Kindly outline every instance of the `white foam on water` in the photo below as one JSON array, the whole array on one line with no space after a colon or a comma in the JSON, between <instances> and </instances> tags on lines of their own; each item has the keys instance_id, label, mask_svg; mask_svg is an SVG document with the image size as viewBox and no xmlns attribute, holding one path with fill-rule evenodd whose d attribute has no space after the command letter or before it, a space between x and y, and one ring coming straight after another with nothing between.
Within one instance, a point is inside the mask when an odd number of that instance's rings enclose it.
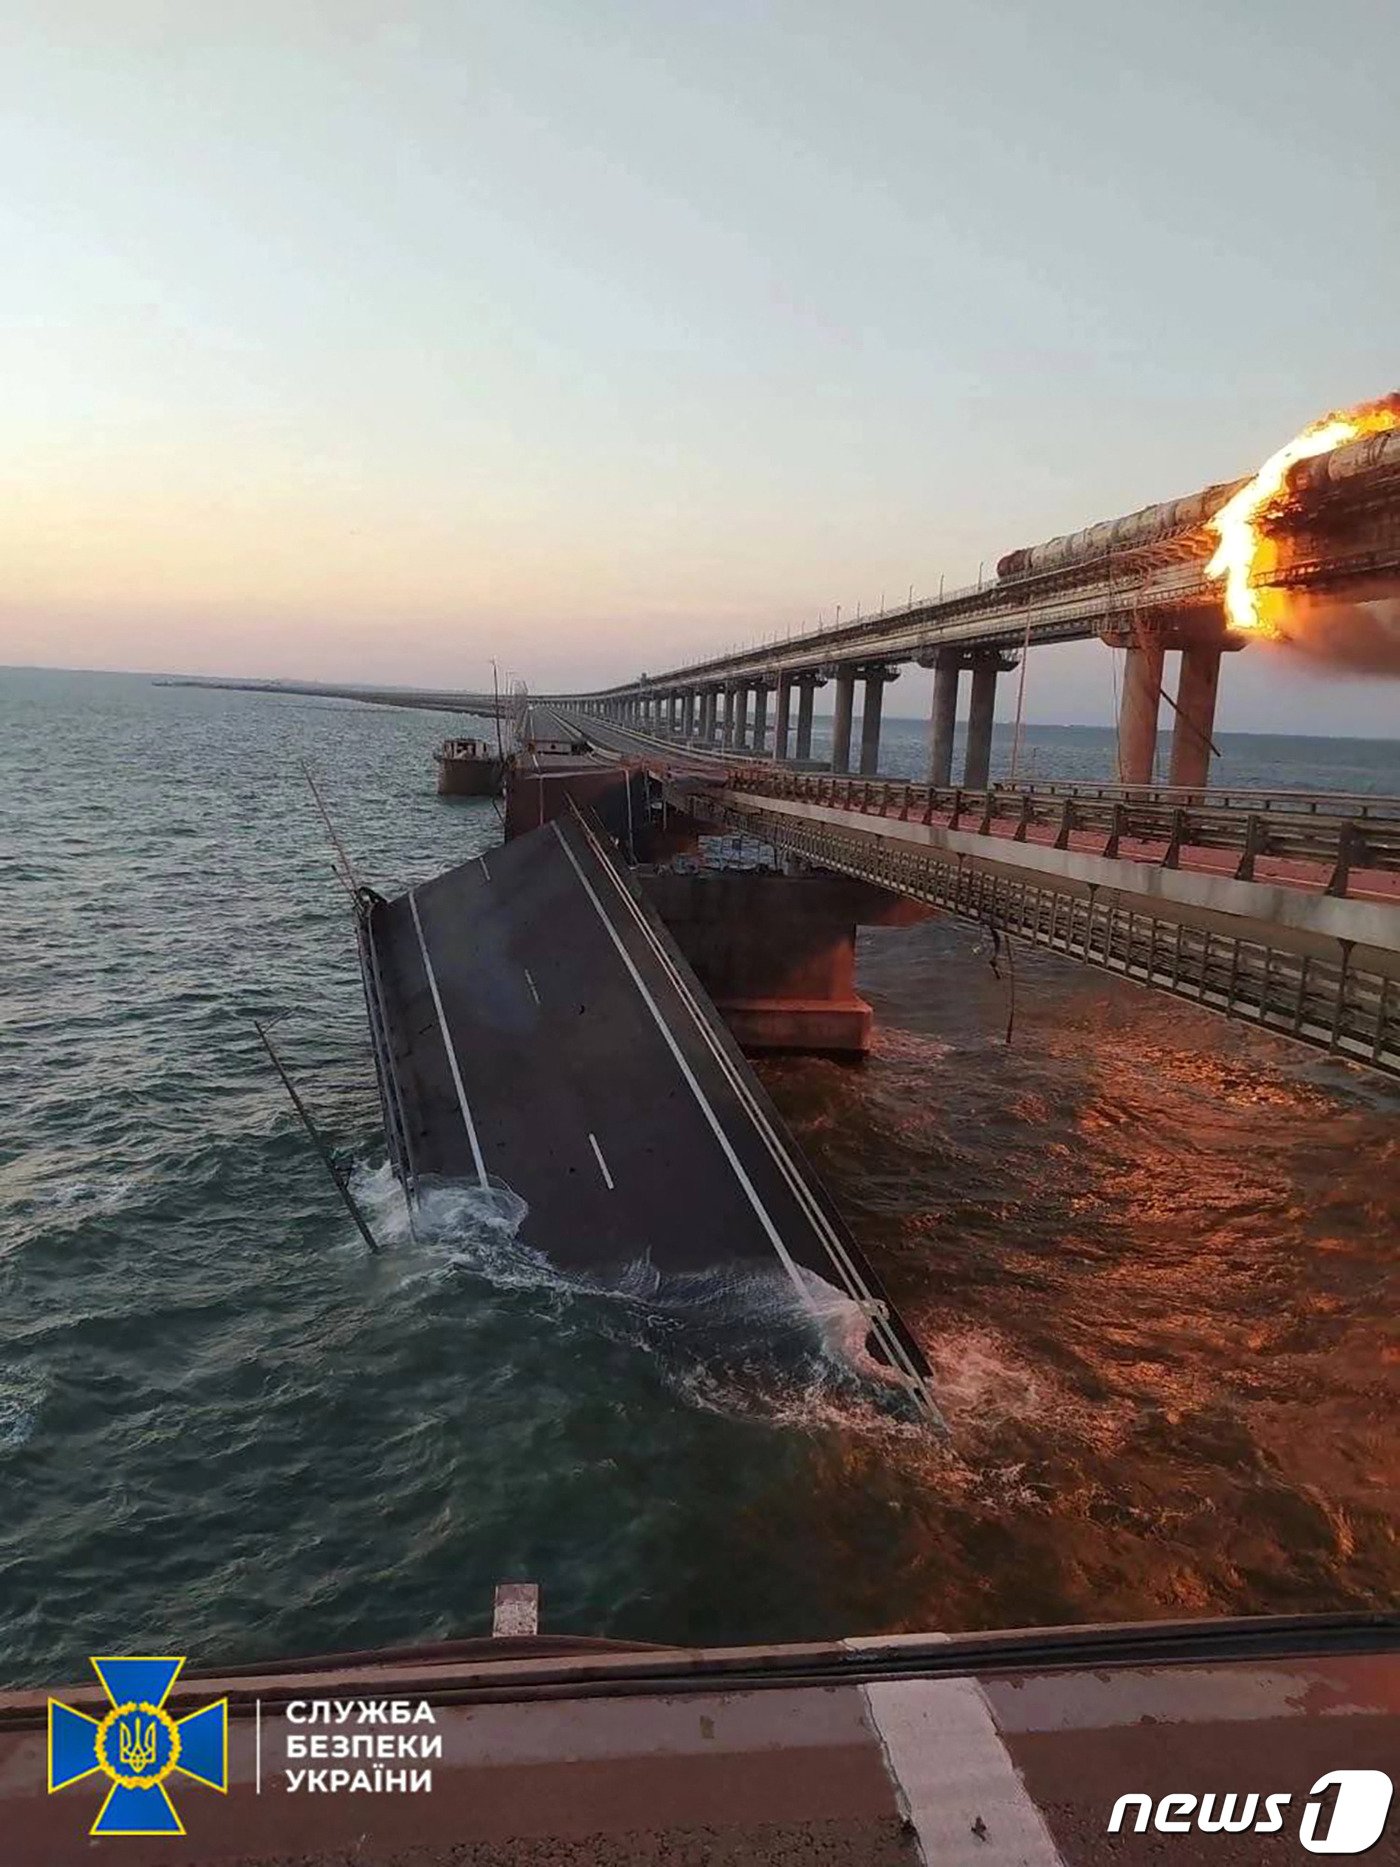
<instances>
[{"instance_id":1,"label":"white foam on water","mask_svg":"<svg viewBox=\"0 0 1400 1867\"><path fill-rule=\"evenodd\" d=\"M16 1449L31 1440L37 1424L39 1412L46 1391L42 1385L24 1377L0 1373L0 1454Z\"/></svg>"},{"instance_id":2,"label":"white foam on water","mask_svg":"<svg viewBox=\"0 0 1400 1867\"><path fill-rule=\"evenodd\" d=\"M600 1326L615 1336L618 1322L633 1347L656 1358L663 1377L685 1402L709 1411L764 1420L774 1425L926 1433L925 1425L890 1418L888 1402L902 1391L888 1368L868 1351L869 1320L858 1303L818 1274L799 1266L800 1291L778 1263L725 1263L690 1272L664 1273L646 1253L610 1274L565 1270L519 1238L529 1204L506 1185L442 1181L424 1185L413 1209L388 1165L356 1168L352 1187L376 1236L395 1258L405 1282L467 1272L500 1289L550 1293L576 1304L606 1304L609 1320Z\"/></svg>"}]
</instances>

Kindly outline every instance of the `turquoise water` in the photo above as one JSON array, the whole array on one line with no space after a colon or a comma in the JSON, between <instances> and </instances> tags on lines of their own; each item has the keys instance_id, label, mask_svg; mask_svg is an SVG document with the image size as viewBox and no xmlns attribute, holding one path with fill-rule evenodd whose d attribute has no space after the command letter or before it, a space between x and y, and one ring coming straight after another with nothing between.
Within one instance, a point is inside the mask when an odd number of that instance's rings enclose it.
<instances>
[{"instance_id":1,"label":"turquoise water","mask_svg":"<svg viewBox=\"0 0 1400 1867\"><path fill-rule=\"evenodd\" d=\"M722 1339L642 1300L572 1287L450 1199L411 1241L386 1172L349 918L299 766L309 761L363 878L387 893L490 845L500 834L491 803L434 798L430 749L452 724L437 714L154 685L143 677L0 672L0 960L0 1082L0 1673L9 1682L74 1676L94 1650L184 1651L206 1662L482 1631L497 1579L538 1579L550 1628L684 1640L774 1639L885 1629L1377 1603L1395 1591L1393 1369L1384 1338L1400 1175L1395 1096L1353 1072L1036 953L1020 961L1017 1045L1003 1045L1004 991L971 929L944 923L862 937L862 978L881 1028L866 1068L778 1063L765 1076L931 1352L954 1433L946 1447L871 1410L783 1313L736 1298ZM260 1051L248 1014L283 1014L278 1041L391 1247L370 1260L330 1192ZM1400 788L1392 746L1265 740L1253 747L1260 783L1325 767L1340 788ZM1095 734L1037 729L1065 764L1101 756ZM923 730L892 721L891 754Z\"/></svg>"}]
</instances>

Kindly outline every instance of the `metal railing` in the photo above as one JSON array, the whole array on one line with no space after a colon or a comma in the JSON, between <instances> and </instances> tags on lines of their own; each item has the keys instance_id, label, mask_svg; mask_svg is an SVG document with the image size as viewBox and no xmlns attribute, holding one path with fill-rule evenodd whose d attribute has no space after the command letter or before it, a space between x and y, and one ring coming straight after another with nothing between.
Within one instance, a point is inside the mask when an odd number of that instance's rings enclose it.
<instances>
[{"instance_id":1,"label":"metal railing","mask_svg":"<svg viewBox=\"0 0 1400 1867\"><path fill-rule=\"evenodd\" d=\"M993 788L1008 794L1028 790L1042 796L1065 796L1145 803L1204 805L1217 809L1400 820L1400 797L1364 792L1312 792L1293 789L1210 786L1206 788L1163 785L1129 785L1114 781L1037 779L1020 785L1013 780L998 780Z\"/></svg>"},{"instance_id":2,"label":"metal railing","mask_svg":"<svg viewBox=\"0 0 1400 1867\"><path fill-rule=\"evenodd\" d=\"M1117 890L1030 880L985 868L952 854L872 837L855 829L793 818L719 789L677 799L692 816L755 836L824 868L854 877L1078 960L1400 1078L1400 981L1354 963L1351 943L1336 942L1336 959L1275 947L1262 940L1123 905Z\"/></svg>"},{"instance_id":3,"label":"metal railing","mask_svg":"<svg viewBox=\"0 0 1400 1867\"><path fill-rule=\"evenodd\" d=\"M969 788L932 786L912 781L799 773L780 766L743 766L730 773L730 786L747 795L797 801L903 822L911 821L1064 849L1092 844L1094 853L1176 868L1189 849L1235 853L1234 879L1253 880L1260 860L1279 859L1304 863L1317 872L1327 894L1346 896L1356 872L1400 874L1400 809L1393 800L1371 799L1371 812L1356 809L1344 815L1298 807L1272 794L1259 794L1251 801L1227 794L1223 802L1206 793L1198 803L1175 801L1170 793L1103 787L1058 786Z\"/></svg>"}]
</instances>

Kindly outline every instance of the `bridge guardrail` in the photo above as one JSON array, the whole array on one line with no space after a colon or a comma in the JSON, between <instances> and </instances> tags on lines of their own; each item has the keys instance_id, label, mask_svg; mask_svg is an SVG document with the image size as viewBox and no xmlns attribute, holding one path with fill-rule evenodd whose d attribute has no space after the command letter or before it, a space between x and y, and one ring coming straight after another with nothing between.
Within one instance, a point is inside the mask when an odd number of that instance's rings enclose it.
<instances>
[{"instance_id":1,"label":"bridge guardrail","mask_svg":"<svg viewBox=\"0 0 1400 1867\"><path fill-rule=\"evenodd\" d=\"M1364 792L1305 792L1294 790L1211 786L1204 793L1199 787L1145 786L1102 781L1039 779L1020 784L1012 780L997 780L992 788L1012 796L1027 790L1036 795L1072 796L1141 803L1205 806L1212 809L1266 812L1286 815L1365 818L1400 823L1400 797Z\"/></svg>"},{"instance_id":2,"label":"bridge guardrail","mask_svg":"<svg viewBox=\"0 0 1400 1867\"><path fill-rule=\"evenodd\" d=\"M1328 816L1315 812L1159 801L1140 796L1083 794L1075 790L939 787L906 780L795 773L781 767L736 767L729 776L730 787L749 794L809 802L820 806L992 835L1008 824L1012 841L1036 840L1064 850L1083 837L1102 838L1095 852L1109 858L1127 856L1174 869L1187 849L1216 850L1236 853L1235 879L1254 880L1261 859L1296 861L1318 871L1326 893L1346 897L1356 872L1400 874L1400 817ZM1032 829L1053 832L1031 838Z\"/></svg>"}]
</instances>

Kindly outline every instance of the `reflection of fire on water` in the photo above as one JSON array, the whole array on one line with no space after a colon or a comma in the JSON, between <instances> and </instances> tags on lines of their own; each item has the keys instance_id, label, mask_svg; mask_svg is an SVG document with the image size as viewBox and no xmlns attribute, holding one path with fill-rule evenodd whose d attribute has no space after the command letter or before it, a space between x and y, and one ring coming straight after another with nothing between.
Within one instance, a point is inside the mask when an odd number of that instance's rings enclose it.
<instances>
[{"instance_id":1,"label":"reflection of fire on water","mask_svg":"<svg viewBox=\"0 0 1400 1867\"><path fill-rule=\"evenodd\" d=\"M1285 501L1293 467L1354 440L1400 426L1400 394L1346 411L1334 412L1313 423L1269 457L1255 475L1220 508L1208 522L1220 541L1205 570L1209 577L1223 581L1227 620L1233 630L1289 645L1314 658L1361 671L1400 672L1400 602L1341 601L1315 595L1270 595L1283 613L1266 615L1259 590L1251 584L1264 544L1261 523Z\"/></svg>"}]
</instances>

